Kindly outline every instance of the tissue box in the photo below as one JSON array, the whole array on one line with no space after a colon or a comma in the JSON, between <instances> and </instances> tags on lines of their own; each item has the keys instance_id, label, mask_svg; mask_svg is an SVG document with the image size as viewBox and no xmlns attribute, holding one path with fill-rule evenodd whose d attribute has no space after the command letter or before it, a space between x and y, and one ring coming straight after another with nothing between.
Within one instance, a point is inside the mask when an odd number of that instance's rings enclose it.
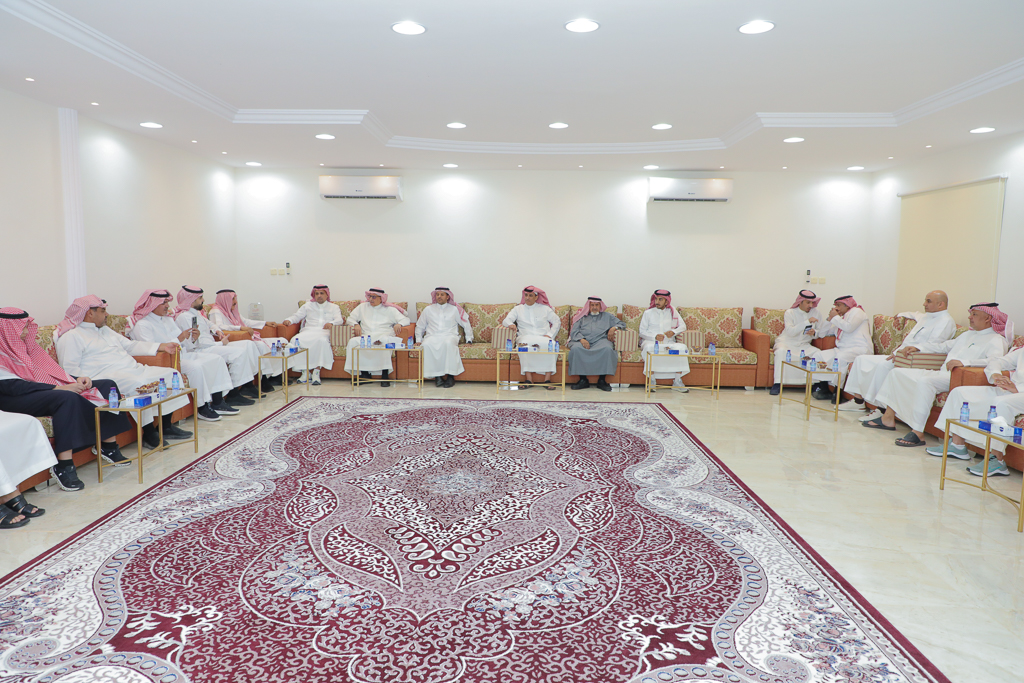
<instances>
[{"instance_id":1,"label":"tissue box","mask_svg":"<svg viewBox=\"0 0 1024 683\"><path fill-rule=\"evenodd\" d=\"M669 355L679 355L680 353L679 349L669 349L668 352Z\"/></svg>"},{"instance_id":2,"label":"tissue box","mask_svg":"<svg viewBox=\"0 0 1024 683\"><path fill-rule=\"evenodd\" d=\"M1021 443L1024 432L1021 427L1015 427L1011 425L994 425L988 421L983 420L979 422L979 429L1003 438L1010 439L1015 443Z\"/></svg>"},{"instance_id":3,"label":"tissue box","mask_svg":"<svg viewBox=\"0 0 1024 683\"><path fill-rule=\"evenodd\" d=\"M529 347L527 346L520 346L516 349L520 352L527 352L529 351Z\"/></svg>"},{"instance_id":4,"label":"tissue box","mask_svg":"<svg viewBox=\"0 0 1024 683\"><path fill-rule=\"evenodd\" d=\"M395 343L386 343L385 346L386 349L394 349L396 348Z\"/></svg>"},{"instance_id":5,"label":"tissue box","mask_svg":"<svg viewBox=\"0 0 1024 683\"><path fill-rule=\"evenodd\" d=\"M133 400L133 407L138 408L144 407L148 406L152 404L152 395L147 395L145 396L135 397Z\"/></svg>"}]
</instances>

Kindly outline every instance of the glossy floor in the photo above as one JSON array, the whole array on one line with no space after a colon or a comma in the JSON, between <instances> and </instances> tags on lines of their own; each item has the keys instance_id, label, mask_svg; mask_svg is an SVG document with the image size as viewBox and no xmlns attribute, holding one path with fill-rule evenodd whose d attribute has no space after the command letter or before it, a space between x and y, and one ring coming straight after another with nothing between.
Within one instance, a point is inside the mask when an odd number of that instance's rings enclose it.
<instances>
[{"instance_id":1,"label":"glossy floor","mask_svg":"<svg viewBox=\"0 0 1024 683\"><path fill-rule=\"evenodd\" d=\"M922 448L905 449L893 445L894 433L863 429L853 413L841 413L837 424L830 414L816 412L805 422L801 406L789 402L781 407L763 390L724 389L718 401L700 389L683 394L662 389L650 398L662 403L941 669L950 679L958 683L1022 681L1024 668L1024 601L1023 534L1016 533L1016 510L996 497L954 484L938 491L939 460L925 454ZM107 469L103 485L99 485L94 464L80 468L86 491L73 494L52 488L28 496L48 512L22 529L0 532L0 575L15 569L141 492L134 468ZM284 405L284 394L278 390L262 403L215 423L200 423L200 456ZM526 400L644 401L643 389L636 387L607 394L598 390L502 392L503 398ZM144 474L149 486L198 457L187 444L147 458ZM461 382L452 389L438 389L428 380L421 397L495 399L494 385ZM320 387L299 387L291 395L352 396L348 381L328 380ZM419 392L404 383L389 387L361 387L358 396L417 397ZM1021 474L1011 469L1011 475L993 483L1011 495L1021 492ZM963 463L952 461L955 469L962 471Z\"/></svg>"}]
</instances>

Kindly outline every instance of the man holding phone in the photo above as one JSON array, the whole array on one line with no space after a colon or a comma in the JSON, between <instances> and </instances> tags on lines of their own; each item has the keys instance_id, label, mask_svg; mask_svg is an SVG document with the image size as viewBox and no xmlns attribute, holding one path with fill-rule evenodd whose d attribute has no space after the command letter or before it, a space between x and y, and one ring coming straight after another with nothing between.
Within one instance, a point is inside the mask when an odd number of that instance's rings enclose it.
<instances>
[{"instance_id":1,"label":"man holding phone","mask_svg":"<svg viewBox=\"0 0 1024 683\"><path fill-rule=\"evenodd\" d=\"M816 349L811 345L814 339L821 336L820 331L824 318L817 308L821 298L809 290L801 290L793 305L784 314L784 330L776 338L774 349L774 381L769 393L778 396L783 383L803 384L805 380L804 374L793 368L788 368L783 365L788 350L794 362L799 360L801 349L808 356Z\"/></svg>"}]
</instances>

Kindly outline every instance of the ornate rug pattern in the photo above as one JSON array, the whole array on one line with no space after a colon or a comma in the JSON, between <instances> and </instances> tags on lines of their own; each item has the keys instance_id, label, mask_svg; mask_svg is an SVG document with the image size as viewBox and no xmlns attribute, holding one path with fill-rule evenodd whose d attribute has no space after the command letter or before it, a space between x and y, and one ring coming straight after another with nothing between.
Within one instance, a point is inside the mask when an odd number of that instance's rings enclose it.
<instances>
[{"instance_id":1,"label":"ornate rug pattern","mask_svg":"<svg viewBox=\"0 0 1024 683\"><path fill-rule=\"evenodd\" d=\"M292 683L404 682L653 683L680 681L921 683L946 679L660 405L627 404L301 398L0 582L0 681L147 683Z\"/></svg>"}]
</instances>

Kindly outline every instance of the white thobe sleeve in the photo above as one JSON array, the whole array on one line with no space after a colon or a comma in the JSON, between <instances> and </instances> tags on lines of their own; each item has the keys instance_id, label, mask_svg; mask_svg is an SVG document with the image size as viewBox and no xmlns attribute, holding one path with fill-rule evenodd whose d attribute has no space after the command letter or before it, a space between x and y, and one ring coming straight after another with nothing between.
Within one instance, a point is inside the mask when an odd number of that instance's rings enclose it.
<instances>
[{"instance_id":1,"label":"white thobe sleeve","mask_svg":"<svg viewBox=\"0 0 1024 683\"><path fill-rule=\"evenodd\" d=\"M989 360L985 367L985 374L990 383L994 376L999 374L1004 371L1008 370L1012 371L1016 369L1021 355L1024 351L1023 347L998 358Z\"/></svg>"},{"instance_id":2,"label":"white thobe sleeve","mask_svg":"<svg viewBox=\"0 0 1024 683\"><path fill-rule=\"evenodd\" d=\"M548 308L548 312L547 319L551 327L549 334L553 339L557 334L561 325L561 321L553 309Z\"/></svg>"},{"instance_id":3,"label":"white thobe sleeve","mask_svg":"<svg viewBox=\"0 0 1024 683\"><path fill-rule=\"evenodd\" d=\"M266 325L265 321L256 320L252 320L247 318L242 317L241 319L244 325L254 330L259 330L263 329ZM234 329L240 329L240 326L235 326ZM224 329L229 329L227 328L221 328Z\"/></svg>"},{"instance_id":4,"label":"white thobe sleeve","mask_svg":"<svg viewBox=\"0 0 1024 683\"><path fill-rule=\"evenodd\" d=\"M364 321L364 316L365 310L363 302L356 306L350 313L348 320L350 325L361 325Z\"/></svg>"},{"instance_id":5,"label":"white thobe sleeve","mask_svg":"<svg viewBox=\"0 0 1024 683\"><path fill-rule=\"evenodd\" d=\"M130 339L108 328L103 328L109 331L104 333L104 336L115 340L127 354L134 356L152 356L158 354L160 342L154 342L135 340Z\"/></svg>"},{"instance_id":6,"label":"white thobe sleeve","mask_svg":"<svg viewBox=\"0 0 1024 683\"><path fill-rule=\"evenodd\" d=\"M306 317L307 313L305 304L303 304L293 315L288 317L283 323L288 324L301 323Z\"/></svg>"},{"instance_id":7,"label":"white thobe sleeve","mask_svg":"<svg viewBox=\"0 0 1024 683\"><path fill-rule=\"evenodd\" d=\"M68 374L77 377L83 375L81 364L82 357L82 353L85 343L81 336L70 331L57 339L56 346L59 364L63 367Z\"/></svg>"},{"instance_id":8,"label":"white thobe sleeve","mask_svg":"<svg viewBox=\"0 0 1024 683\"><path fill-rule=\"evenodd\" d=\"M344 318L341 313L340 307L333 303L329 309L330 313L330 319L325 320L325 324L330 323L334 325L342 325L344 322Z\"/></svg>"},{"instance_id":9,"label":"white thobe sleeve","mask_svg":"<svg viewBox=\"0 0 1024 683\"><path fill-rule=\"evenodd\" d=\"M505 326L511 326L517 323L518 317L518 306L515 306L504 319L501 323Z\"/></svg>"},{"instance_id":10,"label":"white thobe sleeve","mask_svg":"<svg viewBox=\"0 0 1024 683\"><path fill-rule=\"evenodd\" d=\"M402 313L396 308L388 307L388 310L392 313L392 317L393 323L401 326L405 326L411 324L411 320L406 314Z\"/></svg>"},{"instance_id":11,"label":"white thobe sleeve","mask_svg":"<svg viewBox=\"0 0 1024 683\"><path fill-rule=\"evenodd\" d=\"M465 333L466 343L473 343L474 338L471 324L468 319L464 321L456 309L456 314L459 326L461 326Z\"/></svg>"},{"instance_id":12,"label":"white thobe sleeve","mask_svg":"<svg viewBox=\"0 0 1024 683\"><path fill-rule=\"evenodd\" d=\"M924 319L924 313L913 311L899 312L895 317L900 317L905 318L912 319L919 323Z\"/></svg>"},{"instance_id":13,"label":"white thobe sleeve","mask_svg":"<svg viewBox=\"0 0 1024 683\"><path fill-rule=\"evenodd\" d=\"M845 333L849 333L854 331L862 325L867 323L867 316L866 312L859 308L853 308L847 313L849 320L841 316L837 315L831 319L832 326Z\"/></svg>"},{"instance_id":14,"label":"white thobe sleeve","mask_svg":"<svg viewBox=\"0 0 1024 683\"><path fill-rule=\"evenodd\" d=\"M957 339L947 339L949 340L934 342L922 342L916 346L921 353L949 353L957 343Z\"/></svg>"},{"instance_id":15,"label":"white thobe sleeve","mask_svg":"<svg viewBox=\"0 0 1024 683\"><path fill-rule=\"evenodd\" d=\"M951 316L947 316L941 325L937 325L932 331L929 337L928 341L942 341L950 339L956 334L956 324Z\"/></svg>"},{"instance_id":16,"label":"white thobe sleeve","mask_svg":"<svg viewBox=\"0 0 1024 683\"><path fill-rule=\"evenodd\" d=\"M660 334L651 321L650 311L655 309L648 309L642 316L639 328L639 335L642 340L647 341L654 341L657 334Z\"/></svg>"},{"instance_id":17,"label":"white thobe sleeve","mask_svg":"<svg viewBox=\"0 0 1024 683\"><path fill-rule=\"evenodd\" d=\"M416 342L421 342L425 334L430 323L431 313L430 307L428 306L419 317L416 324L415 335Z\"/></svg>"}]
</instances>

